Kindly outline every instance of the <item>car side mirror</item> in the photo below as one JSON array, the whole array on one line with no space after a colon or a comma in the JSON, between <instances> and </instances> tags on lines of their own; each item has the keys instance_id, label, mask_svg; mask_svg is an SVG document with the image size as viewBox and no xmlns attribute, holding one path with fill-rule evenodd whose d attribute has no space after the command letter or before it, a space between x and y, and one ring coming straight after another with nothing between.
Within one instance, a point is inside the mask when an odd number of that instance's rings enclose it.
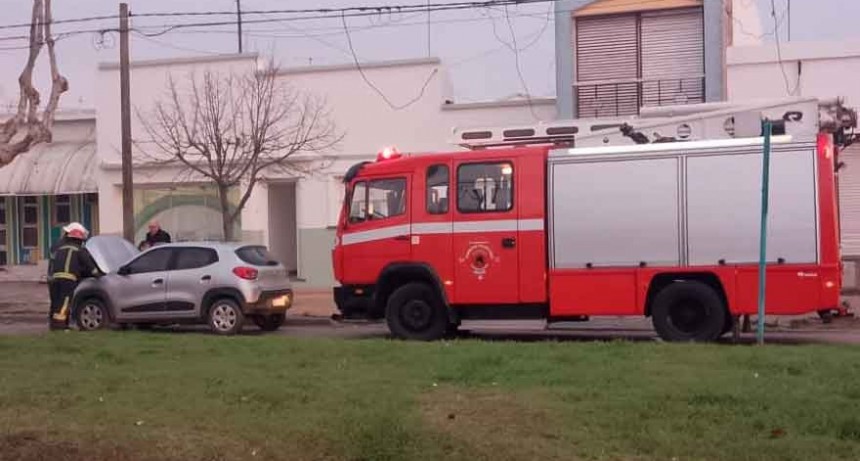
<instances>
[{"instance_id":1,"label":"car side mirror","mask_svg":"<svg viewBox=\"0 0 860 461\"><path fill-rule=\"evenodd\" d=\"M125 275L129 275L131 274L131 270L129 266L125 265L127 266L122 266L119 268L117 274L125 276Z\"/></svg>"}]
</instances>

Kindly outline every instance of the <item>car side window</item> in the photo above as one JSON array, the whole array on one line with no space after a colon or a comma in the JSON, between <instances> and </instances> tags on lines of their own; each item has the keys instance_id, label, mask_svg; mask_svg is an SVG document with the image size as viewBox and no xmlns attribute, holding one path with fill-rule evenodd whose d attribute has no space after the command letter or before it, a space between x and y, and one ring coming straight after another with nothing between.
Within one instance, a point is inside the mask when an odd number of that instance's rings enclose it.
<instances>
[{"instance_id":1,"label":"car side window","mask_svg":"<svg viewBox=\"0 0 860 461\"><path fill-rule=\"evenodd\" d=\"M181 248L178 253L175 265L175 270L187 270L201 268L211 265L218 261L217 251L205 248Z\"/></svg>"},{"instance_id":2,"label":"car side window","mask_svg":"<svg viewBox=\"0 0 860 461\"><path fill-rule=\"evenodd\" d=\"M166 249L156 249L140 256L129 264L129 274L140 274L154 272L166 271L173 252L171 249L164 248Z\"/></svg>"}]
</instances>

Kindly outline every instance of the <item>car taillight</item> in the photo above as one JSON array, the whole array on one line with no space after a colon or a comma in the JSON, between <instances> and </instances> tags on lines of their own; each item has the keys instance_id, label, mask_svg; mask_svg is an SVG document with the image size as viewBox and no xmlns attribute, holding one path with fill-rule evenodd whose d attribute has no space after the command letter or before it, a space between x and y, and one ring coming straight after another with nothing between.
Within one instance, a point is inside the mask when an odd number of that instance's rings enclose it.
<instances>
[{"instance_id":1,"label":"car taillight","mask_svg":"<svg viewBox=\"0 0 860 461\"><path fill-rule=\"evenodd\" d=\"M247 267L237 267L233 269L233 273L237 276L243 279L248 280L256 280L258 276L258 270L253 268Z\"/></svg>"}]
</instances>

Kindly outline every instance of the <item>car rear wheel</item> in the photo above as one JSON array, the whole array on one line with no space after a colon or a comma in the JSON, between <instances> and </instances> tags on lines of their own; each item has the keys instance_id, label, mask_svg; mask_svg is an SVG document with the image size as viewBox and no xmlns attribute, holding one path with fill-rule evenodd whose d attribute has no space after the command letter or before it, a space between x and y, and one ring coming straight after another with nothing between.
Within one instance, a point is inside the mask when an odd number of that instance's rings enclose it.
<instances>
[{"instance_id":1,"label":"car rear wheel","mask_svg":"<svg viewBox=\"0 0 860 461\"><path fill-rule=\"evenodd\" d=\"M209 310L209 326L214 333L221 335L233 335L241 331L244 321L244 316L240 307L233 299L223 298L213 302Z\"/></svg>"},{"instance_id":2,"label":"car rear wheel","mask_svg":"<svg viewBox=\"0 0 860 461\"><path fill-rule=\"evenodd\" d=\"M448 330L449 321L446 309L439 296L429 285L422 283L409 283L397 289L388 299L386 311L386 320L391 333L397 338L429 341L443 338Z\"/></svg>"},{"instance_id":3,"label":"car rear wheel","mask_svg":"<svg viewBox=\"0 0 860 461\"><path fill-rule=\"evenodd\" d=\"M84 331L91 331L105 328L109 323L109 315L106 307L103 302L98 299L94 298L87 300L80 305L77 315L77 323L80 329Z\"/></svg>"},{"instance_id":4,"label":"car rear wheel","mask_svg":"<svg viewBox=\"0 0 860 461\"><path fill-rule=\"evenodd\" d=\"M667 341L713 341L721 335L726 325L726 308L719 294L712 288L706 284L695 281L677 281L662 289L658 294L654 301L651 313L654 327L661 338Z\"/></svg>"},{"instance_id":5,"label":"car rear wheel","mask_svg":"<svg viewBox=\"0 0 860 461\"><path fill-rule=\"evenodd\" d=\"M285 314L272 314L270 315L258 315L253 318L254 322L261 330L266 331L274 331L280 328L284 324L285 318Z\"/></svg>"}]
</instances>

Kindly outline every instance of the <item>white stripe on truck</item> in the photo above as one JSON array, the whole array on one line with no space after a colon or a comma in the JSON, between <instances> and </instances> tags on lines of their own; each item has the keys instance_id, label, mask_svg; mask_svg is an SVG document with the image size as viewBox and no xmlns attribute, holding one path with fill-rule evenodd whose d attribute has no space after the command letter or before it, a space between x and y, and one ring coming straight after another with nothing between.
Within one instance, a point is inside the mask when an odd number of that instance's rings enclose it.
<instances>
[{"instance_id":1,"label":"white stripe on truck","mask_svg":"<svg viewBox=\"0 0 860 461\"><path fill-rule=\"evenodd\" d=\"M544 223L542 219L523 219L521 220L499 220L431 223L415 223L411 225L399 225L370 230L344 234L340 242L343 246L393 238L397 236L455 234L485 232L537 231L544 231Z\"/></svg>"}]
</instances>

